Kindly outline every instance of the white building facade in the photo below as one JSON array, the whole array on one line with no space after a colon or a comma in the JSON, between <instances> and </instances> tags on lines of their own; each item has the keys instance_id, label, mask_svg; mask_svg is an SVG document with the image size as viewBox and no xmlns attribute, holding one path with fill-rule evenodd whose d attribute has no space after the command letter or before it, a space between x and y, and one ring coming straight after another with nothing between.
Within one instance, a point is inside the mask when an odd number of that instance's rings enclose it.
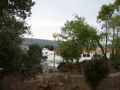
<instances>
[{"instance_id":1,"label":"white building facade","mask_svg":"<svg viewBox=\"0 0 120 90\"><path fill-rule=\"evenodd\" d=\"M94 56L96 54L102 57L102 52L100 48L95 49L97 50L91 51L89 53L85 51L82 52L84 53L82 53L80 58L79 61L81 62L85 60L91 60ZM54 59L54 51L51 51L46 48L45 47L42 51L44 57L45 55L46 59L47 60L53 61ZM55 53L55 58L56 62L61 61L63 61L63 58L60 56L56 54ZM110 54L109 51L106 55L108 59L110 58ZM76 60L73 61L76 62Z\"/></svg>"},{"instance_id":2,"label":"white building facade","mask_svg":"<svg viewBox=\"0 0 120 90\"><path fill-rule=\"evenodd\" d=\"M51 51L46 48L43 48L42 50L43 56L44 56L46 60L53 61L54 59L54 51ZM58 62L62 60L63 58L60 56L56 54L55 55L55 61Z\"/></svg>"}]
</instances>

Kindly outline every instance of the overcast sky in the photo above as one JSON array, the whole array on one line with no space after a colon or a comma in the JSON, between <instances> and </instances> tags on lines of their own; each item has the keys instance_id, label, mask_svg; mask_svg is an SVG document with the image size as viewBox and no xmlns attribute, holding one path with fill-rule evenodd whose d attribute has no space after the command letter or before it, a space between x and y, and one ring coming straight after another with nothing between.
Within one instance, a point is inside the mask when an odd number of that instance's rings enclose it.
<instances>
[{"instance_id":1,"label":"overcast sky","mask_svg":"<svg viewBox=\"0 0 120 90\"><path fill-rule=\"evenodd\" d=\"M32 15L27 21L30 26L31 24L31 30L33 34L33 36L28 36L31 38L46 39L51 40L55 39L52 36L53 33L55 32L60 33L60 28L65 25L63 24L67 21L65 20L70 20L74 19L73 15L76 13L79 16L85 17L87 22L92 25L96 26L97 27L100 25L96 23L96 18L100 9L103 4L107 4L112 3L115 1L113 0L33 0L37 3L32 7Z\"/></svg>"}]
</instances>

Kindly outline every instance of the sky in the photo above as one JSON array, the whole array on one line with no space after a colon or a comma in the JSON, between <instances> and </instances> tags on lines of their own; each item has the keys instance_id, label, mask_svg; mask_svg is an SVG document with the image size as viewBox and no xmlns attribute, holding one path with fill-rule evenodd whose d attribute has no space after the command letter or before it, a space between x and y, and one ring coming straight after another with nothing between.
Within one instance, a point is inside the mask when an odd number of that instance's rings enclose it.
<instances>
[{"instance_id":1,"label":"sky","mask_svg":"<svg viewBox=\"0 0 120 90\"><path fill-rule=\"evenodd\" d=\"M99 12L102 5L105 4L114 3L115 0L32 0L36 3L32 8L32 13L31 17L28 18L27 21L28 24L32 26L31 27L32 35L28 36L25 37L29 38L44 39L50 40L54 40L53 36L52 35L54 32L59 33L61 32L61 27L63 27L67 20L72 20L74 19L74 15L76 14L80 17L85 17L88 24L93 25L96 27L100 27L100 25L96 22L97 20L98 12Z\"/></svg>"}]
</instances>

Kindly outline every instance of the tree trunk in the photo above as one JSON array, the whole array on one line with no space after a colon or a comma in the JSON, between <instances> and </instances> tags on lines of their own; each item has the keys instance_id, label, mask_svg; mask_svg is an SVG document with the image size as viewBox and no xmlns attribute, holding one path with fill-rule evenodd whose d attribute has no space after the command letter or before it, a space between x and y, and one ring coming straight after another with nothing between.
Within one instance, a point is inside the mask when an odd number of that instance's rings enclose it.
<instances>
[{"instance_id":1,"label":"tree trunk","mask_svg":"<svg viewBox=\"0 0 120 90\"><path fill-rule=\"evenodd\" d=\"M113 38L112 47L113 45L112 50L112 58L110 59L114 60L114 44L115 38L114 40L115 36L115 32L114 23L113 25Z\"/></svg>"},{"instance_id":2,"label":"tree trunk","mask_svg":"<svg viewBox=\"0 0 120 90\"><path fill-rule=\"evenodd\" d=\"M104 51L103 47L102 46L99 41L100 40L96 40L101 49L105 59L105 61L104 62L106 66L107 64L107 62L106 62L108 59L105 52Z\"/></svg>"},{"instance_id":3,"label":"tree trunk","mask_svg":"<svg viewBox=\"0 0 120 90\"><path fill-rule=\"evenodd\" d=\"M79 60L77 60L78 70L78 72L82 72L81 71Z\"/></svg>"},{"instance_id":4,"label":"tree trunk","mask_svg":"<svg viewBox=\"0 0 120 90\"><path fill-rule=\"evenodd\" d=\"M105 55L107 51L107 46L108 34L108 29L107 25L108 27L107 23L107 19L106 22L106 40L105 51Z\"/></svg>"},{"instance_id":5,"label":"tree trunk","mask_svg":"<svg viewBox=\"0 0 120 90\"><path fill-rule=\"evenodd\" d=\"M119 35L118 37L119 33L119 26L117 29L117 38L116 36L117 41L115 42L118 42ZM114 54L118 55L118 43L116 43L117 50L115 47L116 53Z\"/></svg>"}]
</instances>

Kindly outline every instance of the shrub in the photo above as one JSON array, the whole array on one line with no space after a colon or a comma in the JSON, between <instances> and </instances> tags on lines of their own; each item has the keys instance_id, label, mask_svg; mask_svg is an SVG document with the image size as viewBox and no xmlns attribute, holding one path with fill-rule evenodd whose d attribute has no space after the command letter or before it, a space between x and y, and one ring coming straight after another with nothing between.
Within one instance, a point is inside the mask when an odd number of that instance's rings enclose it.
<instances>
[{"instance_id":1,"label":"shrub","mask_svg":"<svg viewBox=\"0 0 120 90\"><path fill-rule=\"evenodd\" d=\"M42 60L42 51L40 50L42 50L40 46L37 44L31 44L33 45L29 45L29 49L30 50L26 51L27 52L23 54L23 62L25 63L22 63L21 68L23 72L22 71L23 77L24 78L26 79L29 78L27 79L35 77L39 72L40 69L41 71L41 64L40 64Z\"/></svg>"},{"instance_id":2,"label":"shrub","mask_svg":"<svg viewBox=\"0 0 120 90\"><path fill-rule=\"evenodd\" d=\"M50 68L49 71L51 73L53 73L54 72L54 68ZM56 71L57 73L57 69L55 67L55 73Z\"/></svg>"},{"instance_id":3,"label":"shrub","mask_svg":"<svg viewBox=\"0 0 120 90\"><path fill-rule=\"evenodd\" d=\"M115 69L120 70L120 59L116 59L112 64L112 65Z\"/></svg>"},{"instance_id":4,"label":"shrub","mask_svg":"<svg viewBox=\"0 0 120 90\"><path fill-rule=\"evenodd\" d=\"M59 69L63 66L66 65L66 62L62 62L58 65L57 69Z\"/></svg>"},{"instance_id":5,"label":"shrub","mask_svg":"<svg viewBox=\"0 0 120 90\"><path fill-rule=\"evenodd\" d=\"M103 79L108 75L109 71L109 70L108 66L105 65L103 60L101 59L92 59L94 60L87 61L84 68L84 76L86 79L86 81L92 89L92 90L96 90L98 87L102 79Z\"/></svg>"}]
</instances>

